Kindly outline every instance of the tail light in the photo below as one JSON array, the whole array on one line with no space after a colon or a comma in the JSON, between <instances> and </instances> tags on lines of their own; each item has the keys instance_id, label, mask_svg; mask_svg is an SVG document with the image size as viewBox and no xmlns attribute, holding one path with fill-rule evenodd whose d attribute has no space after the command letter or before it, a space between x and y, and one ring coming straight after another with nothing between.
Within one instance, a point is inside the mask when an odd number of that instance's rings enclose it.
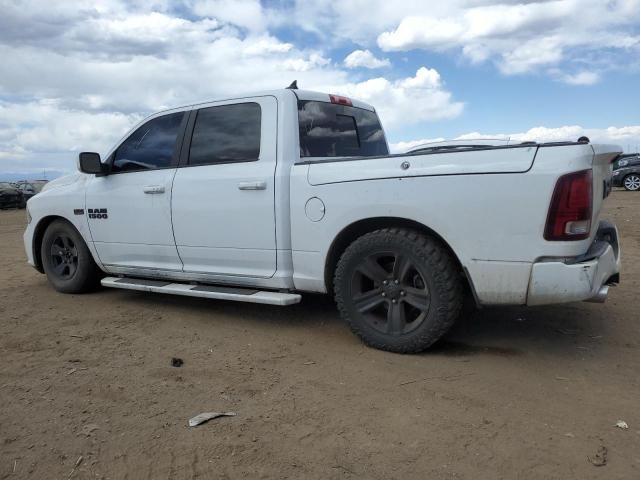
<instances>
[{"instance_id":1,"label":"tail light","mask_svg":"<svg viewBox=\"0 0 640 480\"><path fill-rule=\"evenodd\" d=\"M341 96L329 94L330 99L331 103L336 104L348 106L352 106L352 102L349 98Z\"/></svg>"},{"instance_id":2,"label":"tail light","mask_svg":"<svg viewBox=\"0 0 640 480\"><path fill-rule=\"evenodd\" d=\"M551 241L572 240L581 240L589 237L591 228L592 206L592 170L589 169L564 175L558 179L553 195L549 210L544 234L544 238Z\"/></svg>"}]
</instances>

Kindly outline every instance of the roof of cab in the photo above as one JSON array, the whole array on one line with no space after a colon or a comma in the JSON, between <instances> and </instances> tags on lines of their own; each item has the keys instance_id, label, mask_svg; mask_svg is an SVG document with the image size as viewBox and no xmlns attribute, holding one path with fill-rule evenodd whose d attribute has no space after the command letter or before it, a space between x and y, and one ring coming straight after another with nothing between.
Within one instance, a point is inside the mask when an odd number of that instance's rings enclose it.
<instances>
[{"instance_id":1,"label":"roof of cab","mask_svg":"<svg viewBox=\"0 0 640 480\"><path fill-rule=\"evenodd\" d=\"M248 93L231 97L213 99L194 103L177 107L171 109L174 110L190 107L195 107L204 104L233 100L241 100L246 98L250 98L264 96L272 96L279 98L288 95L295 94L299 100L318 101L331 103L330 94L310 90L290 89L280 89L274 90ZM353 106L375 112L375 108L371 105L353 98L347 97L351 101Z\"/></svg>"}]
</instances>

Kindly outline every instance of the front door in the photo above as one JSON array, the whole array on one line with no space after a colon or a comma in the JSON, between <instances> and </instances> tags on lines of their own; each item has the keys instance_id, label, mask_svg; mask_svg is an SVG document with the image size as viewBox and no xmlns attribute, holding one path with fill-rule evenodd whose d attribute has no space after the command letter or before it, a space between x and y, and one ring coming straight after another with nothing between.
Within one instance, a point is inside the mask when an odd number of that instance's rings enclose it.
<instances>
[{"instance_id":1,"label":"front door","mask_svg":"<svg viewBox=\"0 0 640 480\"><path fill-rule=\"evenodd\" d=\"M276 163L277 106L275 97L258 97L234 102L223 102L207 105L191 115L196 117L186 134L182 161L174 179L172 203L172 215L176 244L185 272L196 272L219 276L271 277L276 271L275 199L274 178Z\"/></svg>"},{"instance_id":2,"label":"front door","mask_svg":"<svg viewBox=\"0 0 640 480\"><path fill-rule=\"evenodd\" d=\"M111 172L107 175L94 177L87 188L85 213L88 217L92 239L101 262L106 266L182 271L182 265L176 249L171 222L171 202L172 184L178 161L182 132L186 124L187 113L179 112L154 117L133 132L117 149L109 160Z\"/></svg>"}]
</instances>

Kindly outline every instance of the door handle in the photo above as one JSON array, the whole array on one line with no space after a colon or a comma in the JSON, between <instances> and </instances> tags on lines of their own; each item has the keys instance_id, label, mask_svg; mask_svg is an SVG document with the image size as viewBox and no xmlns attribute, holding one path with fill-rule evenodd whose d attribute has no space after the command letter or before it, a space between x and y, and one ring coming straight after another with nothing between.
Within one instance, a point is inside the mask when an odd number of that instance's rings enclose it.
<instances>
[{"instance_id":1,"label":"door handle","mask_svg":"<svg viewBox=\"0 0 640 480\"><path fill-rule=\"evenodd\" d=\"M265 190L267 186L267 185L265 181L259 181L255 182L240 182L238 186L239 190Z\"/></svg>"},{"instance_id":2,"label":"door handle","mask_svg":"<svg viewBox=\"0 0 640 480\"><path fill-rule=\"evenodd\" d=\"M165 192L165 187L160 185L149 185L143 187L143 190L145 194L161 194Z\"/></svg>"}]
</instances>

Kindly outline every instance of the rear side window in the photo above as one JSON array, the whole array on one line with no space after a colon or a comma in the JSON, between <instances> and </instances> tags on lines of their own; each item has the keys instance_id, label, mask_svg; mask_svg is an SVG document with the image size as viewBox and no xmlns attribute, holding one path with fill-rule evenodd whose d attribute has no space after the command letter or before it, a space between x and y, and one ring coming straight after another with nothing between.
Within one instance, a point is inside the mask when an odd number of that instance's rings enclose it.
<instances>
[{"instance_id":1,"label":"rear side window","mask_svg":"<svg viewBox=\"0 0 640 480\"><path fill-rule=\"evenodd\" d=\"M255 103L243 103L205 108L198 111L191 141L189 160L189 164L194 165L256 161L260 156L261 111L259 104Z\"/></svg>"},{"instance_id":2,"label":"rear side window","mask_svg":"<svg viewBox=\"0 0 640 480\"><path fill-rule=\"evenodd\" d=\"M153 169L170 167L184 112L180 112L155 118L144 124L125 140L116 151L112 167L112 172L121 172Z\"/></svg>"},{"instance_id":3,"label":"rear side window","mask_svg":"<svg viewBox=\"0 0 640 480\"><path fill-rule=\"evenodd\" d=\"M300 138L300 157L373 156L389 154L385 136L376 113L368 110L355 107L315 101L298 101L299 134Z\"/></svg>"}]
</instances>

